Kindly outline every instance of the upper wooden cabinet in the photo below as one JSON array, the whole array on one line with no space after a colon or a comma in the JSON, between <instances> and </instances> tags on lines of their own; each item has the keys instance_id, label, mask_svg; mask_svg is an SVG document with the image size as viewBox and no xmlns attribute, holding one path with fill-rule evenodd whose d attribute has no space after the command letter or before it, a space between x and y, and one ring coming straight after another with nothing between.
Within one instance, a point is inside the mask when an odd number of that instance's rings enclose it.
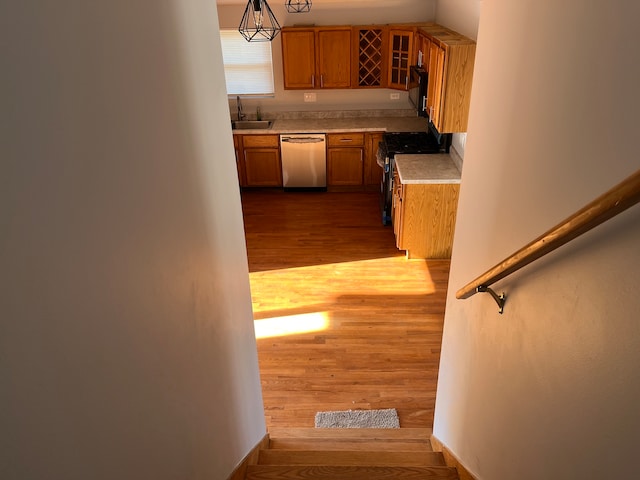
<instances>
[{"instance_id":1,"label":"upper wooden cabinet","mask_svg":"<svg viewBox=\"0 0 640 480\"><path fill-rule=\"evenodd\" d=\"M387 88L407 90L410 67L421 62L424 69L428 71L427 113L439 133L466 132L476 46L475 41L438 24L412 25L382 25L331 27L286 27L282 29L282 46L285 89L350 88Z\"/></svg>"},{"instance_id":2,"label":"upper wooden cabinet","mask_svg":"<svg viewBox=\"0 0 640 480\"><path fill-rule=\"evenodd\" d=\"M282 44L284 79L284 89L339 88L351 88L351 27L324 27L304 28L290 27L282 29Z\"/></svg>"},{"instance_id":3,"label":"upper wooden cabinet","mask_svg":"<svg viewBox=\"0 0 640 480\"><path fill-rule=\"evenodd\" d=\"M415 36L415 41L414 56L412 64L421 66L428 71L430 46L431 42L428 36L420 30L418 30Z\"/></svg>"},{"instance_id":4,"label":"upper wooden cabinet","mask_svg":"<svg viewBox=\"0 0 640 480\"><path fill-rule=\"evenodd\" d=\"M363 26L361 27L353 27L352 39L353 41L352 86L356 88L378 88L385 87L387 83L387 68L388 60L387 56L388 48L388 28L384 26Z\"/></svg>"},{"instance_id":5,"label":"upper wooden cabinet","mask_svg":"<svg viewBox=\"0 0 640 480\"><path fill-rule=\"evenodd\" d=\"M315 31L307 29L293 29L287 30L283 29L281 33L284 76L284 89L310 89L315 87L315 77L316 73L315 58Z\"/></svg>"},{"instance_id":6,"label":"upper wooden cabinet","mask_svg":"<svg viewBox=\"0 0 640 480\"><path fill-rule=\"evenodd\" d=\"M409 70L413 60L414 38L414 33L413 29L402 30L398 29L390 29L389 34L389 64L388 81L387 85L389 88L407 90L409 81Z\"/></svg>"},{"instance_id":7,"label":"upper wooden cabinet","mask_svg":"<svg viewBox=\"0 0 640 480\"><path fill-rule=\"evenodd\" d=\"M475 42L470 39L436 24L421 27L420 32L425 38L421 45L428 47L429 55L424 64L428 72L427 113L437 130L441 133L467 132L467 125L476 46Z\"/></svg>"}]
</instances>

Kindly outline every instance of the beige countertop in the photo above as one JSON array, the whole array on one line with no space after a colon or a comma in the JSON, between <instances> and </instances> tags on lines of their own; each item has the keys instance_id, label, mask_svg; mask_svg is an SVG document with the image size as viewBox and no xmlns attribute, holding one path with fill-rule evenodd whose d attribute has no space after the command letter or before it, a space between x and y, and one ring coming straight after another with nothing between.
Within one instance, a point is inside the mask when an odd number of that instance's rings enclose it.
<instances>
[{"instance_id":1,"label":"beige countertop","mask_svg":"<svg viewBox=\"0 0 640 480\"><path fill-rule=\"evenodd\" d=\"M409 154L403 154L401 155L395 155L395 163L400 179L403 184L460 184L461 174L450 155L451 154L423 154L419 155Z\"/></svg>"},{"instance_id":2,"label":"beige countertop","mask_svg":"<svg viewBox=\"0 0 640 480\"><path fill-rule=\"evenodd\" d=\"M232 130L236 134L254 134L309 133L356 132L374 132L378 131L399 132L427 131L427 119L415 116L417 117L369 117L347 118L315 118L293 119L275 119L270 129L244 129Z\"/></svg>"}]
</instances>

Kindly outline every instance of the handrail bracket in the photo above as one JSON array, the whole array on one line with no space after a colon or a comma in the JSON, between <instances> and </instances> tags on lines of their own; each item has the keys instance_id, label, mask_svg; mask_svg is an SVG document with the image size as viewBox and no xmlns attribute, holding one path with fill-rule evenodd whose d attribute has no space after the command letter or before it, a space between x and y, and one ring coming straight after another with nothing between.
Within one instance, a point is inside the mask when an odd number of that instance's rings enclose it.
<instances>
[{"instance_id":1,"label":"handrail bracket","mask_svg":"<svg viewBox=\"0 0 640 480\"><path fill-rule=\"evenodd\" d=\"M499 308L499 313L502 314L504 310L504 306L506 302L506 295L504 292L499 295L492 289L489 286L481 285L477 287L476 291L480 293L489 293L497 303Z\"/></svg>"}]
</instances>

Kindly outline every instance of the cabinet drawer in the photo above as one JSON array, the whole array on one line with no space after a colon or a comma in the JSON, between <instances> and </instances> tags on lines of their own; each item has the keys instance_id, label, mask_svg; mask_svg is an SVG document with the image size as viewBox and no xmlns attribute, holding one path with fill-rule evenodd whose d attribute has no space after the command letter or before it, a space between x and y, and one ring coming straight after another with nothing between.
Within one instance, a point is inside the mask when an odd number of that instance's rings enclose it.
<instances>
[{"instance_id":1,"label":"cabinet drawer","mask_svg":"<svg viewBox=\"0 0 640 480\"><path fill-rule=\"evenodd\" d=\"M243 135L243 148L262 147L270 147L279 148L279 135Z\"/></svg>"},{"instance_id":2,"label":"cabinet drawer","mask_svg":"<svg viewBox=\"0 0 640 480\"><path fill-rule=\"evenodd\" d=\"M347 146L359 147L364 146L364 133L348 132L343 133L335 133L327 135L327 141L328 147L349 147Z\"/></svg>"}]
</instances>

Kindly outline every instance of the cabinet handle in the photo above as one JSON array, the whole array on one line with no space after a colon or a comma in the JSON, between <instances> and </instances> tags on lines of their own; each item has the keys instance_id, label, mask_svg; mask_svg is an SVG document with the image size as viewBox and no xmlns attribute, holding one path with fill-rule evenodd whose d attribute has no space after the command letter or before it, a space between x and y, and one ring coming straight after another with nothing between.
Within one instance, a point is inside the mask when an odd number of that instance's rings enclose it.
<instances>
[{"instance_id":1,"label":"cabinet handle","mask_svg":"<svg viewBox=\"0 0 640 480\"><path fill-rule=\"evenodd\" d=\"M409 75L405 75L405 89L408 90Z\"/></svg>"},{"instance_id":2,"label":"cabinet handle","mask_svg":"<svg viewBox=\"0 0 640 480\"><path fill-rule=\"evenodd\" d=\"M320 77L320 85L322 89L324 86L323 78L323 74L321 74Z\"/></svg>"},{"instance_id":3,"label":"cabinet handle","mask_svg":"<svg viewBox=\"0 0 640 480\"><path fill-rule=\"evenodd\" d=\"M315 88L315 75L312 75L312 87Z\"/></svg>"},{"instance_id":4,"label":"cabinet handle","mask_svg":"<svg viewBox=\"0 0 640 480\"><path fill-rule=\"evenodd\" d=\"M339 141L344 142L351 142L354 140L350 138L343 138Z\"/></svg>"}]
</instances>

